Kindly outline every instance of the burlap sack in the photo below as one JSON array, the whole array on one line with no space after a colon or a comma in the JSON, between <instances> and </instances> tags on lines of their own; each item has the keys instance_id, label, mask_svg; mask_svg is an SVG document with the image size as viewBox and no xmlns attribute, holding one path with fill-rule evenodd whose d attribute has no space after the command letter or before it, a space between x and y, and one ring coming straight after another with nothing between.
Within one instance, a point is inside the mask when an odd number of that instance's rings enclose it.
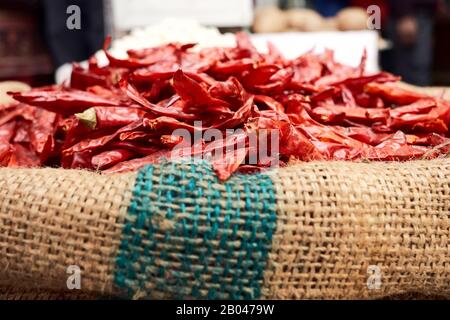
<instances>
[{"instance_id":1,"label":"burlap sack","mask_svg":"<svg viewBox=\"0 0 450 320\"><path fill-rule=\"evenodd\" d=\"M0 287L20 287L27 291L34 288L67 291L68 266L81 265L83 269L83 293L95 292L99 293L112 292L114 256L120 241L122 223L130 200L135 174L128 174L110 177L84 171L56 169L0 169Z\"/></svg>"},{"instance_id":2,"label":"burlap sack","mask_svg":"<svg viewBox=\"0 0 450 320\"><path fill-rule=\"evenodd\" d=\"M67 266L78 265L82 268L82 288L79 296L100 297L112 295L133 298L217 298L326 299L379 298L411 292L450 298L450 159L398 163L364 163L334 162L304 163L255 176L235 176L225 183L219 183L207 164L165 164L152 166L133 174L107 176L91 172L53 169L0 169L0 288L0 297L57 298L67 294ZM29 292L62 293L40 296ZM69 294L65 298L78 298Z\"/></svg>"},{"instance_id":3,"label":"burlap sack","mask_svg":"<svg viewBox=\"0 0 450 320\"><path fill-rule=\"evenodd\" d=\"M300 164L280 171L273 177L277 188L278 228L273 240L273 248L265 281L267 285L267 296L277 298L377 298L409 291L450 296L450 160L435 160L400 163L347 163L337 162ZM381 273L380 288L369 289L367 283L369 279L368 266L378 266Z\"/></svg>"},{"instance_id":4,"label":"burlap sack","mask_svg":"<svg viewBox=\"0 0 450 320\"><path fill-rule=\"evenodd\" d=\"M106 298L111 298L109 297L102 297L97 294L77 290L67 291L53 290L49 289L31 288L24 288L16 286L7 286L0 288L0 300L94 300Z\"/></svg>"}]
</instances>

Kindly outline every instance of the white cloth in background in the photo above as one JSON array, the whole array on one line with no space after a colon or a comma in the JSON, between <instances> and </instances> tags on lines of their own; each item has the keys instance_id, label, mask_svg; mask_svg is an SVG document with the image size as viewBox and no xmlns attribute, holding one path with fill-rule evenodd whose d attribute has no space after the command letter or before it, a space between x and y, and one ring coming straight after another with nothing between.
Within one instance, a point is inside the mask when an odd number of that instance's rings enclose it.
<instances>
[{"instance_id":1,"label":"white cloth in background","mask_svg":"<svg viewBox=\"0 0 450 320\"><path fill-rule=\"evenodd\" d=\"M368 53L366 71L372 73L380 71L378 60L378 34L373 31L352 31L350 32L296 32L252 35L252 39L256 47L261 51L266 50L266 45L267 41L271 42L284 54L286 58L292 59L312 49L316 52L323 52L325 48L331 49L335 51L335 57L338 62L351 66L359 66L364 48L366 48Z\"/></svg>"}]
</instances>

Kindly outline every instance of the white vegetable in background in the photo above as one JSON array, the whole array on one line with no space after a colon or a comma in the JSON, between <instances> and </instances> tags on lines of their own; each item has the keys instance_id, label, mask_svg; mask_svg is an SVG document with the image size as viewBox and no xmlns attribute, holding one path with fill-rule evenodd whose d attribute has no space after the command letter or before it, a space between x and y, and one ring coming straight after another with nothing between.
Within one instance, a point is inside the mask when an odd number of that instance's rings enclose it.
<instances>
[{"instance_id":1,"label":"white vegetable in background","mask_svg":"<svg viewBox=\"0 0 450 320\"><path fill-rule=\"evenodd\" d=\"M110 53L119 58L127 58L127 50L134 49L139 49L158 46L164 44L172 42L191 43L195 43L199 44L194 49L219 46L224 47L231 47L235 45L235 38L233 34L229 33L225 34L221 34L217 28L203 26L194 20L186 19L180 19L168 18L157 24L140 29L135 29L128 35L113 41L110 49ZM106 57L101 50L96 55L100 63L107 63Z\"/></svg>"},{"instance_id":2,"label":"white vegetable in background","mask_svg":"<svg viewBox=\"0 0 450 320\"><path fill-rule=\"evenodd\" d=\"M109 52L118 58L127 58L127 50L153 47L172 42L191 43L197 43L198 45L192 49L197 50L207 47L233 47L236 43L234 35L230 33L222 34L216 28L203 26L194 20L188 19L168 18L157 24L142 28L132 30L130 34L113 41ZM71 64L65 64L58 69L56 73L56 83L62 83L70 78L71 68ZM100 66L108 65L108 61L102 49L95 54ZM81 65L87 65L84 61Z\"/></svg>"}]
</instances>

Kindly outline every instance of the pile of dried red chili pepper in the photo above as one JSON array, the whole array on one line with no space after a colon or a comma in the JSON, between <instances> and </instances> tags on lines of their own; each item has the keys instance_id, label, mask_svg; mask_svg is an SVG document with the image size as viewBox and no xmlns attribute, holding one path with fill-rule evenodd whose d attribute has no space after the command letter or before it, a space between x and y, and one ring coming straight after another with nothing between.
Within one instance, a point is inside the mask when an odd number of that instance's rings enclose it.
<instances>
[{"instance_id":1,"label":"pile of dried red chili pepper","mask_svg":"<svg viewBox=\"0 0 450 320\"><path fill-rule=\"evenodd\" d=\"M436 157L449 152L450 101L402 89L395 83L400 79L386 72L370 75L365 74L365 54L359 67L349 67L336 62L330 50L320 54L309 52L289 61L272 45L268 43L268 53L263 54L257 51L245 33L236 34L237 45L233 48L209 48L195 51L192 44L173 43L153 48L129 51L128 59L118 59L107 53L108 40L105 44L105 51L110 65L101 68L93 57L86 69L74 63L70 86L54 86L34 89L24 93L11 93L18 103L0 106L0 165L12 167L59 166L65 168L81 168L119 172L136 169L144 165L169 157L171 150L183 140L172 133L179 128L192 132L214 128L221 131L238 128L255 133L263 129L279 130L279 154L275 155L283 165L293 159L304 160L405 160ZM246 160L254 150L245 144L239 156L228 162L226 152L223 161L214 161L213 166L220 179L226 179L235 171L262 170L272 162L261 159L254 165L247 165ZM201 153L236 144L241 137L235 134L221 141L200 141ZM203 121L200 129L194 126L194 121Z\"/></svg>"}]
</instances>

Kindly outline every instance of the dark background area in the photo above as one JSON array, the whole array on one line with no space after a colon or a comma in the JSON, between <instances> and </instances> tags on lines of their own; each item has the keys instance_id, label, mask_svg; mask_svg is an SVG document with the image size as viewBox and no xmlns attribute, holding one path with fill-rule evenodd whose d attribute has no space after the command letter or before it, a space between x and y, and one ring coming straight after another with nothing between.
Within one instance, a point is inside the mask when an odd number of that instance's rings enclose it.
<instances>
[{"instance_id":1,"label":"dark background area","mask_svg":"<svg viewBox=\"0 0 450 320\"><path fill-rule=\"evenodd\" d=\"M0 80L21 80L34 86L54 83L54 73L57 67L67 62L84 60L101 48L105 37L103 1L98 0L0 0ZM71 5L77 5L81 8L83 27L79 30L70 30L65 27L68 16L66 9Z\"/></svg>"}]
</instances>

